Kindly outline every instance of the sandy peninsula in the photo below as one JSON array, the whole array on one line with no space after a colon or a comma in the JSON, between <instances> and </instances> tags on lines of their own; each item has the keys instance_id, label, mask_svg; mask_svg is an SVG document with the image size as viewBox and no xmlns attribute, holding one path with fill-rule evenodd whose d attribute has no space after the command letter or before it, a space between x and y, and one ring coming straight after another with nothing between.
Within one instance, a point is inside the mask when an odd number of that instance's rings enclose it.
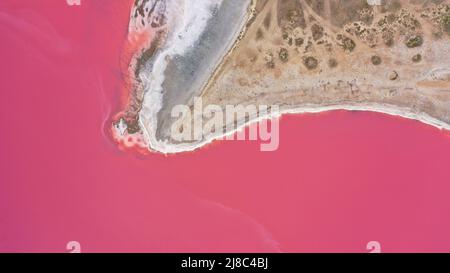
<instances>
[{"instance_id":1,"label":"sandy peninsula","mask_svg":"<svg viewBox=\"0 0 450 273\"><path fill-rule=\"evenodd\" d=\"M165 153L174 153L194 150L216 139L232 133L251 123L286 113L309 113L339 109L381 112L418 120L441 129L450 130L450 1L400 0L384 1L378 6L369 5L366 0L282 0L218 1L195 1L204 7L196 9L206 13L199 22L189 21L189 1L185 1L183 15L187 21L169 26L164 41L147 61L147 65L139 73L144 92L142 104L139 108L139 134L143 135L150 150ZM249 116L242 120L227 121L241 126L205 135L200 139L184 142L174 141L170 135L175 119L169 114L178 103L193 106L195 97L201 97L204 106L212 105L224 108L228 105L276 105L278 110L267 115ZM166 20L170 22L171 1L162 1L166 4L167 13ZM122 131L126 133L127 124L122 123ZM183 33L194 39L183 40ZM206 119L201 115L196 119Z\"/></svg>"}]
</instances>

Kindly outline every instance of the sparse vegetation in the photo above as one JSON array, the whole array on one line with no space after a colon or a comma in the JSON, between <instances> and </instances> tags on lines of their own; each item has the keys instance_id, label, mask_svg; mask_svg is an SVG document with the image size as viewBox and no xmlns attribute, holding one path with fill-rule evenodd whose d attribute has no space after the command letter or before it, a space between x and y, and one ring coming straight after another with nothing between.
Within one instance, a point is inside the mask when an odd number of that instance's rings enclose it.
<instances>
[{"instance_id":1,"label":"sparse vegetation","mask_svg":"<svg viewBox=\"0 0 450 273\"><path fill-rule=\"evenodd\" d=\"M306 57L303 62L304 62L305 67L310 70L312 70L316 68L317 68L318 64L318 60L316 58L312 57Z\"/></svg>"},{"instance_id":2,"label":"sparse vegetation","mask_svg":"<svg viewBox=\"0 0 450 273\"><path fill-rule=\"evenodd\" d=\"M382 37L385 45L389 47L393 46L395 42L394 41L394 33L391 31L385 31L384 33L383 31Z\"/></svg>"},{"instance_id":3,"label":"sparse vegetation","mask_svg":"<svg viewBox=\"0 0 450 273\"><path fill-rule=\"evenodd\" d=\"M421 54L417 54L412 57L412 61L415 63L417 63L421 62L422 58L422 55Z\"/></svg>"},{"instance_id":4,"label":"sparse vegetation","mask_svg":"<svg viewBox=\"0 0 450 273\"><path fill-rule=\"evenodd\" d=\"M380 65L382 62L382 60L380 56L376 55L375 55L371 57L371 61L373 65Z\"/></svg>"},{"instance_id":5,"label":"sparse vegetation","mask_svg":"<svg viewBox=\"0 0 450 273\"><path fill-rule=\"evenodd\" d=\"M295 41L295 45L298 46L298 47L303 45L304 41L304 39L302 38L296 38Z\"/></svg>"},{"instance_id":6,"label":"sparse vegetation","mask_svg":"<svg viewBox=\"0 0 450 273\"><path fill-rule=\"evenodd\" d=\"M442 21L443 30L448 34L450 35L450 14L447 14L443 16Z\"/></svg>"},{"instance_id":7,"label":"sparse vegetation","mask_svg":"<svg viewBox=\"0 0 450 273\"><path fill-rule=\"evenodd\" d=\"M397 80L399 76L397 72L396 71L392 71L389 75L389 79L392 81Z\"/></svg>"},{"instance_id":8,"label":"sparse vegetation","mask_svg":"<svg viewBox=\"0 0 450 273\"><path fill-rule=\"evenodd\" d=\"M275 67L275 65L274 61L267 61L266 64L267 68L272 69L276 68Z\"/></svg>"},{"instance_id":9,"label":"sparse vegetation","mask_svg":"<svg viewBox=\"0 0 450 273\"><path fill-rule=\"evenodd\" d=\"M333 58L328 61L328 65L330 68L334 68L338 66L338 63L336 59Z\"/></svg>"},{"instance_id":10,"label":"sparse vegetation","mask_svg":"<svg viewBox=\"0 0 450 273\"><path fill-rule=\"evenodd\" d=\"M289 57L289 54L287 49L283 48L281 48L279 54L279 59L283 62L287 62Z\"/></svg>"},{"instance_id":11,"label":"sparse vegetation","mask_svg":"<svg viewBox=\"0 0 450 273\"><path fill-rule=\"evenodd\" d=\"M356 44L352 39L340 34L337 35L337 39L340 43L340 46L346 51L351 52L356 48Z\"/></svg>"},{"instance_id":12,"label":"sparse vegetation","mask_svg":"<svg viewBox=\"0 0 450 273\"><path fill-rule=\"evenodd\" d=\"M343 42L344 48L346 50L350 51L350 52L354 50L356 46L355 42L351 39L349 38L345 38Z\"/></svg>"},{"instance_id":13,"label":"sparse vegetation","mask_svg":"<svg viewBox=\"0 0 450 273\"><path fill-rule=\"evenodd\" d=\"M323 27L317 24L313 24L311 28L312 35L314 40L316 41L320 39L324 36L324 31Z\"/></svg>"},{"instance_id":14,"label":"sparse vegetation","mask_svg":"<svg viewBox=\"0 0 450 273\"><path fill-rule=\"evenodd\" d=\"M413 48L421 46L423 44L423 40L422 36L418 35L412 35L408 37L407 38L405 43L408 48Z\"/></svg>"}]
</instances>

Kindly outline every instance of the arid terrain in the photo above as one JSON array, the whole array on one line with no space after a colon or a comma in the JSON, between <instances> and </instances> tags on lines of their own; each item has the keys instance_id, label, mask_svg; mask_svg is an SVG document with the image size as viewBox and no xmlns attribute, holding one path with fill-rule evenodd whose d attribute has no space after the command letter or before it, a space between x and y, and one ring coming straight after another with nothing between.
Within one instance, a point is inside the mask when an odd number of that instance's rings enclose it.
<instances>
[{"instance_id":1,"label":"arid terrain","mask_svg":"<svg viewBox=\"0 0 450 273\"><path fill-rule=\"evenodd\" d=\"M281 104L285 110L304 107L346 106L402 109L412 115L426 115L441 121L443 126L450 125L450 32L448 20L450 13L449 5L435 5L428 1L389 1L390 5L371 7L361 0L327 1L314 1L268 0L259 2L256 18L242 41L228 58L203 93L203 102L207 104Z\"/></svg>"},{"instance_id":2,"label":"arid terrain","mask_svg":"<svg viewBox=\"0 0 450 273\"><path fill-rule=\"evenodd\" d=\"M450 129L450 0L393 0L381 1L381 5L369 5L367 0L255 0L249 11L251 15L243 31L234 45L199 92L204 105L278 105L281 113L316 112L335 109L364 110L383 112L416 119L440 128ZM170 123L158 129L157 139L170 144ZM195 144L196 148L211 140L207 137ZM193 102L194 94L184 102L190 106ZM149 126L141 122L141 130ZM145 111L139 113L142 120ZM188 150L185 146L179 151Z\"/></svg>"}]
</instances>

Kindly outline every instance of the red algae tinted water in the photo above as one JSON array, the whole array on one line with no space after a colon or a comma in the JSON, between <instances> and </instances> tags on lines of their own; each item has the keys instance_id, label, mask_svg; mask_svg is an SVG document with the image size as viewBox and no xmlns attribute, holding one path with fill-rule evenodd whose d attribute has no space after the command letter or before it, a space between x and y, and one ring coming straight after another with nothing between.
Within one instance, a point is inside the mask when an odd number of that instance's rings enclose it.
<instances>
[{"instance_id":1,"label":"red algae tinted water","mask_svg":"<svg viewBox=\"0 0 450 273\"><path fill-rule=\"evenodd\" d=\"M280 148L274 152L260 153L258 142L217 142L196 152L171 156L155 154L143 155L119 150L108 134L111 118L119 109L124 81L122 66L130 9L133 1L82 1L82 6L68 6L64 0L4 1L0 2L0 58L1 62L0 101L0 252L65 252L68 241L79 241L83 252L115 251L144 252L208 251L253 252L281 251L286 252L310 251L367 252L366 246L369 241L379 241L383 251L450 251L450 134L418 122L382 114L340 111L310 115L285 116L281 119Z\"/></svg>"}]
</instances>

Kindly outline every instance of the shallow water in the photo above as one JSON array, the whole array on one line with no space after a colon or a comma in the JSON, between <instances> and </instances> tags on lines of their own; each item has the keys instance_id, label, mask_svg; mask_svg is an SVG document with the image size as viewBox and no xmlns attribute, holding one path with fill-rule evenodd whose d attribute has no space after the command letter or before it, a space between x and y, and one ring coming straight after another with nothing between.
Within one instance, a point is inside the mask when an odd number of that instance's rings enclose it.
<instances>
[{"instance_id":1,"label":"shallow water","mask_svg":"<svg viewBox=\"0 0 450 273\"><path fill-rule=\"evenodd\" d=\"M412 120L372 113L338 111L312 115L288 116L281 119L280 150L270 153L260 153L258 142L217 142L197 152L166 157L154 154L144 156L128 151L121 151L106 132L110 127L110 119L119 109L123 80L120 64L125 41L131 1L84 1L80 7L68 7L64 1L40 0L4 0L0 2L1 64L0 99L0 251L47 251L64 252L67 241L79 241L84 252L107 251L233 251L237 252L254 251L347 251L366 252L367 241L380 241L383 251L450 251L450 167L450 134Z\"/></svg>"}]
</instances>

